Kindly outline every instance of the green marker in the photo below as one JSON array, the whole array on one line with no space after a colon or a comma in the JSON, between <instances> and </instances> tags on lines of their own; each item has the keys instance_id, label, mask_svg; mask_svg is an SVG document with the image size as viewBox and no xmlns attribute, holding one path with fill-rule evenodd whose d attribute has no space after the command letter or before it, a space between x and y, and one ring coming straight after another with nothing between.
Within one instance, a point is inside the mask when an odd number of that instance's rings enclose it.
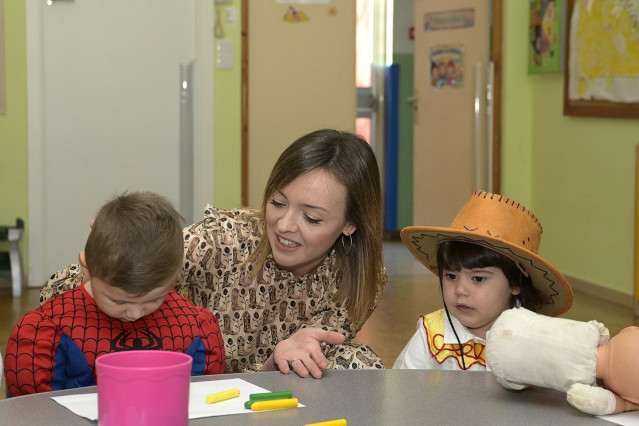
<instances>
[{"instance_id":1,"label":"green marker","mask_svg":"<svg viewBox=\"0 0 639 426\"><path fill-rule=\"evenodd\" d=\"M281 391L279 392L257 393L249 395L249 401L246 401L244 405L246 409L250 409L253 403L259 401L275 400L282 399L288 399L292 398L292 391Z\"/></svg>"}]
</instances>

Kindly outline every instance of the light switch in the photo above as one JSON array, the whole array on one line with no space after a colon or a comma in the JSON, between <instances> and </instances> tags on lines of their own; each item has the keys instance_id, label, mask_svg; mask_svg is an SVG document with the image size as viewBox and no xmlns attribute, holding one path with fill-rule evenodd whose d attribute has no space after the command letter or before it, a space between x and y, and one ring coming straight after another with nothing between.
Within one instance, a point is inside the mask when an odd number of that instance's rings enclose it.
<instances>
[{"instance_id":1,"label":"light switch","mask_svg":"<svg viewBox=\"0 0 639 426\"><path fill-rule=\"evenodd\" d=\"M233 40L217 40L217 69L233 69L234 65L234 53Z\"/></svg>"},{"instance_id":2,"label":"light switch","mask_svg":"<svg viewBox=\"0 0 639 426\"><path fill-rule=\"evenodd\" d=\"M239 20L239 12L238 8L232 7L227 7L225 11L226 16L225 20L228 25L237 25Z\"/></svg>"}]
</instances>

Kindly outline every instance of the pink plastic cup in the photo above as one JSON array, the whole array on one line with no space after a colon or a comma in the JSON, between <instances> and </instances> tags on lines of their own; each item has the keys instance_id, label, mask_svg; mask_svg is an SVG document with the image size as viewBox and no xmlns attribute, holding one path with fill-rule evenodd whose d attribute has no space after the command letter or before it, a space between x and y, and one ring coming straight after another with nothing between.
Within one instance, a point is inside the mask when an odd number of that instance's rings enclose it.
<instances>
[{"instance_id":1,"label":"pink plastic cup","mask_svg":"<svg viewBox=\"0 0 639 426\"><path fill-rule=\"evenodd\" d=\"M192 359L189 355L175 352L155 350L117 352L103 355L96 359L96 368L98 395L98 422L101 426L144 425L188 425L189 390Z\"/></svg>"}]
</instances>

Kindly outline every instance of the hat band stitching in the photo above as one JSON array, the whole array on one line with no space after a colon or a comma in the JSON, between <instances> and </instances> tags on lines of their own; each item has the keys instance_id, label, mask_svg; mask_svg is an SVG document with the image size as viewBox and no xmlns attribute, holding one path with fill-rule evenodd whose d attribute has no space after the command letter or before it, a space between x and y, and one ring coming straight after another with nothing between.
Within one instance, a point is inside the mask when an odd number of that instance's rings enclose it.
<instances>
[{"instance_id":1,"label":"hat band stitching","mask_svg":"<svg viewBox=\"0 0 639 426\"><path fill-rule=\"evenodd\" d=\"M543 234L543 228L540 223L538 219L531 210L517 202L517 206L516 209L518 210L521 205L522 208L522 212L528 215L537 225ZM492 194L488 192L480 190L478 190L473 194L477 197L486 199L489 195L491 200L493 200L496 194ZM516 201L509 198L505 198L505 201L503 196L500 196L496 201L500 203L509 204L513 207Z\"/></svg>"},{"instance_id":2,"label":"hat band stitching","mask_svg":"<svg viewBox=\"0 0 639 426\"><path fill-rule=\"evenodd\" d=\"M519 263L523 266L524 263L528 264L540 273L545 281L548 288L547 296L550 301L544 303L551 305L555 304L555 297L561 294L554 288L557 282L549 277L549 273L550 272L538 267L534 264L532 259L525 258L521 255L514 251L510 247L500 246L493 244L484 240L478 240L468 237L461 236L458 238L443 238L442 241L454 241L474 243L490 249L494 249L494 247L509 251L512 255L509 255L500 251L498 251L517 263ZM411 237L413 245L417 250L418 252L423 254L429 263L432 263L432 255L421 250L421 246L417 241L428 237L429 238L437 238L446 234L429 235L423 234L420 236L413 235ZM522 259L519 261L514 258Z\"/></svg>"}]
</instances>

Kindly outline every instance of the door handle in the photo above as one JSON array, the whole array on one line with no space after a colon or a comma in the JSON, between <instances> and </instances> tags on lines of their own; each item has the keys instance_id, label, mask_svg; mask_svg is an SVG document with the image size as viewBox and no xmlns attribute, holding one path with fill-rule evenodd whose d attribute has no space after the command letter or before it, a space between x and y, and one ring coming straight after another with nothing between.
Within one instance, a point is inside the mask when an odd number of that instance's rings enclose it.
<instances>
[{"instance_id":1,"label":"door handle","mask_svg":"<svg viewBox=\"0 0 639 426\"><path fill-rule=\"evenodd\" d=\"M53 3L60 2L73 2L76 0L46 0L46 4L47 6L51 6L55 4Z\"/></svg>"}]
</instances>

